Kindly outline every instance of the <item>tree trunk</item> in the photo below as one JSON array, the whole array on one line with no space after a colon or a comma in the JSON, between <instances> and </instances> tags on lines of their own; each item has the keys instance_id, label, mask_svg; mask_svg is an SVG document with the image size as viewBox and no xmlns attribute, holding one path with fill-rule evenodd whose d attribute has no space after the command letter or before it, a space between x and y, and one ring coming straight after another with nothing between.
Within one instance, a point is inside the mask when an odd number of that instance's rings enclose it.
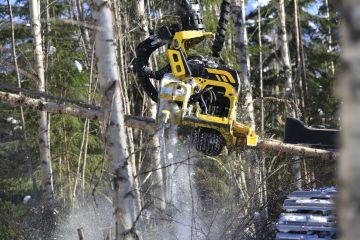
<instances>
[{"instance_id":1,"label":"tree trunk","mask_svg":"<svg viewBox=\"0 0 360 240\"><path fill-rule=\"evenodd\" d=\"M24 111L22 106L20 106L20 111L21 123L24 140L23 147L24 147L25 155L26 160L30 178L31 178L32 184L32 188L35 201L36 205L39 203L38 189L36 181L36 178L33 171L32 162L32 155L31 157L28 141L26 129L26 124L24 115ZM21 88L21 78L17 60L16 51L16 43L14 31L14 24L13 20L12 7L10 1L11 0L7 0L7 2L9 10L10 21L11 35L12 56L15 68L16 75L17 79L17 84L18 88ZM21 95L21 93L18 94Z\"/></svg>"},{"instance_id":2,"label":"tree trunk","mask_svg":"<svg viewBox=\"0 0 360 240\"><path fill-rule=\"evenodd\" d=\"M333 45L332 34L332 29L330 23L331 18L330 13L329 5L328 0L324 0L324 2L326 10L326 19L327 19L329 23L328 24L328 31L327 35L328 43L328 52L331 53L333 52L333 48L332 43ZM334 76L335 74L335 68L334 61L331 60L330 63L330 67L329 65L331 75Z\"/></svg>"},{"instance_id":3,"label":"tree trunk","mask_svg":"<svg viewBox=\"0 0 360 240\"><path fill-rule=\"evenodd\" d=\"M150 137L148 144L150 153L147 158L151 161L151 165L152 169L157 169L152 174L152 184L153 182L152 191L152 195L155 208L161 210L165 210L166 207L165 202L165 192L163 178L163 172L161 168L161 154L160 143L158 134L155 134ZM140 40L144 40L149 35L148 30L149 28L147 20L146 15L145 16L146 11L145 7L144 0L137 0L137 17L140 24ZM149 113L149 117L156 119L157 113L157 104L147 97ZM150 10L150 1L148 1L148 7ZM154 63L156 66L156 60L154 57Z\"/></svg>"},{"instance_id":4,"label":"tree trunk","mask_svg":"<svg viewBox=\"0 0 360 240\"><path fill-rule=\"evenodd\" d=\"M259 61L260 91L261 103L260 101L261 121L261 126L260 130L262 138L263 137L265 137L265 127L264 106L264 102L263 97L264 99L263 77L263 63L262 42L262 30L261 19L262 21L261 12L261 4L259 0L257 1L258 7L258 28L259 50ZM262 182L261 180L262 192L262 203L266 204L267 202L268 202L267 197L267 179L266 172L267 174L266 164L266 160L264 152L261 152L260 157L261 155L261 176ZM265 205L264 208L264 218L267 219L268 214L268 210L267 205Z\"/></svg>"},{"instance_id":5,"label":"tree trunk","mask_svg":"<svg viewBox=\"0 0 360 240\"><path fill-rule=\"evenodd\" d=\"M52 103L17 95L17 94L6 93L0 91L0 102L15 106L22 106L38 110L44 110L52 113L65 114L71 116L91 119L89 120L103 121L103 112L94 110L85 109L77 107L66 106L58 103ZM331 160L339 158L336 152L319 149L311 148L304 146L283 143L279 141L268 139L259 139L258 144L255 148L264 151L270 151L280 153L285 153L302 156L304 157L319 158L326 160ZM144 117L132 116L126 115L124 123L126 127L135 128L148 132L150 134L154 134L159 130L159 126L156 124L155 119Z\"/></svg>"},{"instance_id":6,"label":"tree trunk","mask_svg":"<svg viewBox=\"0 0 360 240\"><path fill-rule=\"evenodd\" d=\"M239 5L234 5L235 1L234 0L232 4L233 20L235 24L235 39L236 55L237 61L240 66L241 92L242 92L241 96L244 96L239 111L245 113L244 120L249 123L252 128L255 129L255 122L253 102L252 95L252 89L249 77L249 66L247 52L247 41L245 11L245 3L241 0Z\"/></svg>"},{"instance_id":7,"label":"tree trunk","mask_svg":"<svg viewBox=\"0 0 360 240\"><path fill-rule=\"evenodd\" d=\"M54 206L53 185L52 177L51 160L49 143L48 134L48 126L47 111L40 111L39 126L39 145L40 159L42 171L42 186L45 197L45 204L47 212L52 212ZM33 41L35 64L35 68L37 75L38 79L38 83L37 90L41 92L45 92L44 57L42 47L41 27L40 16L40 6L38 0L30 0L30 10L32 26Z\"/></svg>"},{"instance_id":8,"label":"tree trunk","mask_svg":"<svg viewBox=\"0 0 360 240\"><path fill-rule=\"evenodd\" d=\"M296 48L297 53L296 58L296 77L298 78L299 86L298 85L299 93L299 100L302 117L305 121L306 118L305 107L305 100L303 83L305 80L303 77L303 67L301 59L301 46L302 44L300 34L301 36L300 15L298 3L298 0L294 0L294 17Z\"/></svg>"},{"instance_id":9,"label":"tree trunk","mask_svg":"<svg viewBox=\"0 0 360 240\"><path fill-rule=\"evenodd\" d=\"M91 46L89 33L87 28L82 25L80 25L81 34L87 51L86 52L89 56L89 51L91 50ZM83 4L83 0L76 0L77 11L78 11L80 21L82 21L82 23L86 23L85 15L84 10Z\"/></svg>"},{"instance_id":10,"label":"tree trunk","mask_svg":"<svg viewBox=\"0 0 360 240\"><path fill-rule=\"evenodd\" d=\"M284 0L277 0L277 8L279 20L279 33L280 45L282 65L285 83L285 98L296 103L295 94L295 90L293 86L292 73L288 43L287 33L286 26L286 20L285 7ZM301 175L301 163L297 157L294 157L291 165L292 169L295 186L298 190L302 188ZM296 117L296 111L291 110L291 117Z\"/></svg>"},{"instance_id":11,"label":"tree trunk","mask_svg":"<svg viewBox=\"0 0 360 240\"><path fill-rule=\"evenodd\" d=\"M345 240L354 239L358 239L360 234L360 187L359 183L360 177L360 140L359 136L360 126L360 100L359 96L360 76L359 72L360 66L360 42L359 13L360 5L359 1L345 0L339 3L342 8L342 16L345 16L340 30L340 34L343 47L341 60L342 64L341 68L342 70L339 81L343 105L341 103L341 118L342 132L341 136L342 144L341 158L339 162L339 192L338 215L340 234L340 239Z\"/></svg>"},{"instance_id":12,"label":"tree trunk","mask_svg":"<svg viewBox=\"0 0 360 240\"><path fill-rule=\"evenodd\" d=\"M133 223L135 219L135 201L133 191L133 180L131 164L128 163L129 153L126 138L126 131L124 123L124 116L123 101L120 90L120 76L117 62L113 28L113 17L110 4L110 1L94 0L95 8L94 7L97 24L100 28L95 35L96 54L98 61L98 67L101 91L102 93L102 107L104 111L105 144L106 148L106 153L113 179L113 201L115 225L115 236L116 240L125 239L133 239Z\"/></svg>"},{"instance_id":13,"label":"tree trunk","mask_svg":"<svg viewBox=\"0 0 360 240\"><path fill-rule=\"evenodd\" d=\"M124 52L125 39L123 33L127 32L126 31L126 26L123 30L124 21L125 23L124 13L125 12L121 5L121 2L114 1L114 7L115 11L114 18L115 16L117 34L116 34L118 45L118 55L117 57L119 62L120 70L120 87L121 95L124 99L123 102L124 112L127 114L131 114L131 106L128 93L128 89L127 76L130 74L126 74L128 68L127 67L126 57L127 53L126 48ZM130 151L129 161L132 166L131 167L133 176L137 175L136 163L135 165L136 159L135 148L133 138L133 133L132 129L126 129L126 135L128 147L129 153ZM134 178L134 183L133 181L135 200L137 212L140 212L142 205L141 196L138 178Z\"/></svg>"},{"instance_id":14,"label":"tree trunk","mask_svg":"<svg viewBox=\"0 0 360 240\"><path fill-rule=\"evenodd\" d=\"M260 80L259 78L260 84L260 95L261 101L260 105L261 117L261 126L260 131L262 135L263 137L264 135L264 126L265 122L264 115L264 102L263 98L264 98L263 78L263 62L262 43L262 35L261 16L261 6L259 0L258 1L258 29L259 49L259 72Z\"/></svg>"},{"instance_id":15,"label":"tree trunk","mask_svg":"<svg viewBox=\"0 0 360 240\"><path fill-rule=\"evenodd\" d=\"M281 55L282 65L285 82L285 96L290 99L293 99L294 95L293 83L292 78L292 72L290 59L290 55L288 45L288 40L286 26L286 20L285 7L284 0L277 0L277 8L279 20L279 29L278 33L280 41L280 45Z\"/></svg>"},{"instance_id":16,"label":"tree trunk","mask_svg":"<svg viewBox=\"0 0 360 240\"><path fill-rule=\"evenodd\" d=\"M252 87L250 81L250 64L247 52L247 45L248 41L247 37L245 0L240 0L239 2L233 1L232 9L235 28L235 42L237 62L240 66L241 92L240 96L244 96L244 99L240 99L240 110L244 115L242 117L243 121L248 122L253 129L256 129L252 92ZM251 151L249 152L244 152L243 155L245 161L250 168L248 179L249 187L248 186L250 196L254 196L254 201L251 202L249 212L251 214L256 214L262 204L261 193L262 195L261 186L261 170L258 153ZM254 227L257 239L262 239L261 232L260 221L254 221Z\"/></svg>"}]
</instances>

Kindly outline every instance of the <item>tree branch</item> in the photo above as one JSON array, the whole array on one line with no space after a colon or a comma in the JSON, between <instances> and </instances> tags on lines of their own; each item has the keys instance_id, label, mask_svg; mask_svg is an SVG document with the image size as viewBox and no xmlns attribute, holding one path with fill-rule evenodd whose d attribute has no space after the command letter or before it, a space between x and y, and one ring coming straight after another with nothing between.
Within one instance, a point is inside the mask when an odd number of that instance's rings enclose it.
<instances>
[{"instance_id":1,"label":"tree branch","mask_svg":"<svg viewBox=\"0 0 360 240\"><path fill-rule=\"evenodd\" d=\"M51 102L47 102L43 100L26 97L21 95L4 92L0 91L0 102L6 103L12 106L23 106L23 107L41 111L46 111L51 113L64 114L77 117L83 118L87 118L91 120L100 120L104 117L102 111L91 110L86 108L71 106L59 103Z\"/></svg>"},{"instance_id":2,"label":"tree branch","mask_svg":"<svg viewBox=\"0 0 360 240\"><path fill-rule=\"evenodd\" d=\"M61 103L49 102L43 101L45 100L31 98L16 94L5 92L0 91L0 102L8 104L12 106L23 106L23 107L41 111L46 111L52 113L61 114L93 120L102 121L103 117L103 113L101 110L97 110L81 107L66 105ZM146 131L152 134L156 133L159 128L154 119L145 117L133 116L126 115L125 118L125 123L127 127L136 128Z\"/></svg>"}]
</instances>

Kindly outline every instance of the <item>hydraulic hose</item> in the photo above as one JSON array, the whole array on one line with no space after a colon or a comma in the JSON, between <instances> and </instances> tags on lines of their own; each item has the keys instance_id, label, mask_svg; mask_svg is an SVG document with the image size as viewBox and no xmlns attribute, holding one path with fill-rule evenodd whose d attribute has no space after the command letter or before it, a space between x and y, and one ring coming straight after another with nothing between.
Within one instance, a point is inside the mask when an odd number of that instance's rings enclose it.
<instances>
[{"instance_id":1,"label":"hydraulic hose","mask_svg":"<svg viewBox=\"0 0 360 240\"><path fill-rule=\"evenodd\" d=\"M170 67L168 66L158 71L153 71L149 66L149 60L152 53L159 48L169 43L175 33L180 30L179 26L177 24L169 27L162 27L157 31L138 45L136 49L136 54L137 56L134 69L138 76L138 79L143 89L147 94L153 101L158 102L158 91L156 87L152 83L150 79L151 78L158 80L162 78L164 74L171 71Z\"/></svg>"},{"instance_id":2,"label":"hydraulic hose","mask_svg":"<svg viewBox=\"0 0 360 240\"><path fill-rule=\"evenodd\" d=\"M220 17L218 23L217 30L212 48L214 58L215 57L220 57L220 53L224 45L226 35L227 27L229 21L231 16L231 4L230 0L223 0L221 7Z\"/></svg>"}]
</instances>

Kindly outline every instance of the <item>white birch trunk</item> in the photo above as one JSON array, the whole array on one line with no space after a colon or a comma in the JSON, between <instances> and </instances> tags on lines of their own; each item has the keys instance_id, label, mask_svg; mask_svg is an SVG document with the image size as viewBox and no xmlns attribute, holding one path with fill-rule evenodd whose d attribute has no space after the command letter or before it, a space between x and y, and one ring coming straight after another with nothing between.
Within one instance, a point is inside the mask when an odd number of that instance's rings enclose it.
<instances>
[{"instance_id":1,"label":"white birch trunk","mask_svg":"<svg viewBox=\"0 0 360 240\"><path fill-rule=\"evenodd\" d=\"M303 77L303 67L301 59L301 44L302 46L301 37L301 29L300 22L301 24L300 18L300 14L298 4L298 0L294 0L294 16L295 30L296 48L297 52L296 61L297 68L296 71L296 75L298 79L299 85L298 90L299 88L299 101L303 119L305 119L306 118L305 113L305 100L303 83L305 80Z\"/></svg>"},{"instance_id":2,"label":"white birch trunk","mask_svg":"<svg viewBox=\"0 0 360 240\"><path fill-rule=\"evenodd\" d=\"M125 35L123 34L127 29L125 17L123 16L121 2L114 1L114 7L113 5L114 12L115 24L117 32L116 33L116 40L118 44L117 51L118 49L118 55L117 57L120 69L120 87L121 95L124 99L123 102L124 112L127 114L131 114L131 109L132 109L128 94L128 82L127 80L128 76L127 71L128 67L126 57L127 59L126 53L128 52L124 49L125 39ZM130 153L129 160L132 170L133 177L137 175L136 163L136 159L135 148L133 140L133 132L131 128L126 129L128 149ZM139 178L134 178L133 186L134 190L135 200L137 212L141 212L140 211L142 207L141 195L139 185Z\"/></svg>"},{"instance_id":3,"label":"white birch trunk","mask_svg":"<svg viewBox=\"0 0 360 240\"><path fill-rule=\"evenodd\" d=\"M102 101L102 105L104 112L105 142L107 158L109 162L112 175L113 175L113 201L115 224L115 237L117 240L122 239L132 239L132 234L123 235L132 229L135 218L135 201L133 191L133 179L131 166L128 162L129 155L126 138L126 131L124 121L124 115L123 102L120 91L120 76L117 62L113 28L113 14L111 10L110 1L94 0L96 8L94 16L100 29L96 34L96 55L98 59L98 67L101 91L103 96Z\"/></svg>"},{"instance_id":4,"label":"white birch trunk","mask_svg":"<svg viewBox=\"0 0 360 240\"><path fill-rule=\"evenodd\" d=\"M259 50L259 61L260 91L261 103L260 101L261 121L261 125L260 130L262 138L263 137L265 137L265 131L264 127L265 123L264 110L264 102L263 97L264 99L263 77L263 61L262 44L262 40L261 9L261 5L259 0L257 1L258 5L258 28ZM264 152L261 152L260 156L261 156L261 163L262 189L262 197L263 201L262 202L266 204L268 202L267 197L267 175L266 160ZM264 217L267 218L268 216L268 209L266 205L264 208Z\"/></svg>"},{"instance_id":5,"label":"white birch trunk","mask_svg":"<svg viewBox=\"0 0 360 240\"><path fill-rule=\"evenodd\" d=\"M279 26L279 33L281 56L283 73L285 78L285 98L289 99L295 102L295 94L293 86L292 73L289 50L288 45L288 40L286 26L286 17L284 0L277 0L277 6ZM293 158L292 166L293 180L295 185L297 189L302 189L301 174L301 160L297 157ZM296 112L293 110L291 110L291 117L296 117Z\"/></svg>"},{"instance_id":6,"label":"white birch trunk","mask_svg":"<svg viewBox=\"0 0 360 240\"><path fill-rule=\"evenodd\" d=\"M22 106L20 106L20 109L21 123L24 140L24 144L25 156L29 173L30 179L31 177L32 183L33 193L36 205L38 205L39 201L38 190L36 181L36 177L35 177L32 165L32 159L29 148L27 135L26 128L26 124L24 115L24 111ZM9 8L10 24L11 36L12 42L11 40L12 50L12 56L15 68L16 75L17 79L17 84L18 88L21 88L21 80L20 71L18 65L16 53L16 42L14 30L14 24L12 10L12 6L10 2L10 0L7 0L8 8ZM18 94L21 95L21 93Z\"/></svg>"},{"instance_id":7,"label":"white birch trunk","mask_svg":"<svg viewBox=\"0 0 360 240\"><path fill-rule=\"evenodd\" d=\"M254 129L256 128L252 93L252 87L250 81L250 66L249 57L247 53L247 49L248 41L247 36L245 0L241 0L239 1L232 1L233 20L235 25L235 39L236 55L237 61L240 66L241 92L240 96L244 96L244 99L240 99L240 113L245 121ZM258 155L255 151L243 152L244 158L249 167L249 172L247 177L248 181L248 191L250 196L254 197L250 204L249 212L253 214L253 211L258 211L260 206L262 205L262 200L261 176L261 169ZM257 238L261 238L261 221L253 221Z\"/></svg>"},{"instance_id":8,"label":"white birch trunk","mask_svg":"<svg viewBox=\"0 0 360 240\"><path fill-rule=\"evenodd\" d=\"M153 182L152 191L152 195L155 209L165 210L166 207L165 202L165 191L163 179L163 172L161 168L161 151L159 137L156 133L150 139L148 144L150 153L149 159L151 162L152 169L157 169L152 174L152 184ZM137 0L137 17L140 24L141 37L139 38L142 40L148 37L148 30L150 22L147 22L145 4L145 0ZM149 116L156 119L157 111L157 104L149 98L147 98L149 110ZM150 10L150 1L148 1L148 7ZM156 58L153 59L156 61Z\"/></svg>"},{"instance_id":9,"label":"white birch trunk","mask_svg":"<svg viewBox=\"0 0 360 240\"><path fill-rule=\"evenodd\" d=\"M277 0L277 8L279 20L279 31L278 33L280 41L281 58L282 62L282 66L284 74L285 80L285 92L286 96L291 97L292 97L293 93L293 89L292 72L288 44L288 40L286 26L286 18L284 0Z\"/></svg>"},{"instance_id":10,"label":"white birch trunk","mask_svg":"<svg viewBox=\"0 0 360 240\"><path fill-rule=\"evenodd\" d=\"M328 52L331 53L333 52L333 48L332 43L333 45L332 34L332 29L330 25L328 27L327 39L328 37ZM328 0L324 0L326 11L326 18L329 22L330 20L330 12ZM330 61L330 71L333 76L335 75L335 68L334 61Z\"/></svg>"},{"instance_id":11,"label":"white birch trunk","mask_svg":"<svg viewBox=\"0 0 360 240\"><path fill-rule=\"evenodd\" d=\"M360 76L360 38L359 17L360 1L345 0L340 3L342 12L342 16L346 16L343 21L342 25L339 29L343 47L341 60L342 64L341 70L342 70L339 80L343 104L341 104L341 123L342 127L341 142L342 147L338 173L339 181L339 202L337 208L339 225L339 239L346 240L358 239L360 235L360 187L359 183L360 177L360 140L359 136L360 130L360 100L359 96Z\"/></svg>"},{"instance_id":12,"label":"white birch trunk","mask_svg":"<svg viewBox=\"0 0 360 240\"><path fill-rule=\"evenodd\" d=\"M38 134L39 141L40 159L42 171L42 186L45 198L46 209L50 211L52 210L54 206L53 185L51 163L50 149L48 135L48 125L47 112L41 110L39 121L39 136ZM30 10L32 26L33 42L35 62L35 68L38 78L37 90L42 92L46 91L45 90L44 57L42 47L41 27L40 16L40 3L36 0L30 0Z\"/></svg>"},{"instance_id":13,"label":"white birch trunk","mask_svg":"<svg viewBox=\"0 0 360 240\"><path fill-rule=\"evenodd\" d=\"M249 65L247 51L247 42L245 10L245 4L243 0L241 0L239 5L236 5L236 1L232 1L232 7L233 19L235 26L235 39L236 55L237 61L240 66L241 91L242 93L240 95L244 96L244 100L241 105L241 112L246 112L246 120L254 130L255 128L255 124L254 109L252 95L252 90L250 81L249 76Z\"/></svg>"}]
</instances>

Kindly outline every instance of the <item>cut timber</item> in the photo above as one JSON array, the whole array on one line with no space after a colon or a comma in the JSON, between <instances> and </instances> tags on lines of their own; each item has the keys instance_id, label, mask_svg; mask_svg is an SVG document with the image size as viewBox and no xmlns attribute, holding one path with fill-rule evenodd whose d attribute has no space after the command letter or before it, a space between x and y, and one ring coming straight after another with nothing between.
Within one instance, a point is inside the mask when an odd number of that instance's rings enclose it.
<instances>
[{"instance_id":1,"label":"cut timber","mask_svg":"<svg viewBox=\"0 0 360 240\"><path fill-rule=\"evenodd\" d=\"M282 207L283 211L276 225L277 232L276 237L277 240L294 240L311 239L315 240L336 239L336 231L337 233L336 224L336 195L338 191L333 187L323 189L303 191L297 191L289 194Z\"/></svg>"},{"instance_id":2,"label":"cut timber","mask_svg":"<svg viewBox=\"0 0 360 240\"><path fill-rule=\"evenodd\" d=\"M260 141L259 139L257 146L254 148L260 149L264 151L271 151L275 152L291 154L291 155L307 157L318 158L329 160L334 160L338 158L338 153L331 151L324 150L307 147L302 145L298 145L288 144L275 140L267 139L261 139Z\"/></svg>"},{"instance_id":3,"label":"cut timber","mask_svg":"<svg viewBox=\"0 0 360 240\"><path fill-rule=\"evenodd\" d=\"M41 110L53 113L63 114L83 118L89 118L87 119L102 121L103 119L103 111L95 110L88 108L84 108L75 106L71 106L59 103L47 102L43 100L30 98L16 94L4 92L0 92L0 102L9 104L13 106L21 106L34 109L35 110ZM259 139L257 146L252 148L268 152L277 152L306 157L318 158L326 160L334 160L338 158L338 153L336 152L312 148L301 145L287 144L276 140L266 139ZM125 118L125 125L128 127L139 129L154 135L160 128L152 118L126 115Z\"/></svg>"}]
</instances>

